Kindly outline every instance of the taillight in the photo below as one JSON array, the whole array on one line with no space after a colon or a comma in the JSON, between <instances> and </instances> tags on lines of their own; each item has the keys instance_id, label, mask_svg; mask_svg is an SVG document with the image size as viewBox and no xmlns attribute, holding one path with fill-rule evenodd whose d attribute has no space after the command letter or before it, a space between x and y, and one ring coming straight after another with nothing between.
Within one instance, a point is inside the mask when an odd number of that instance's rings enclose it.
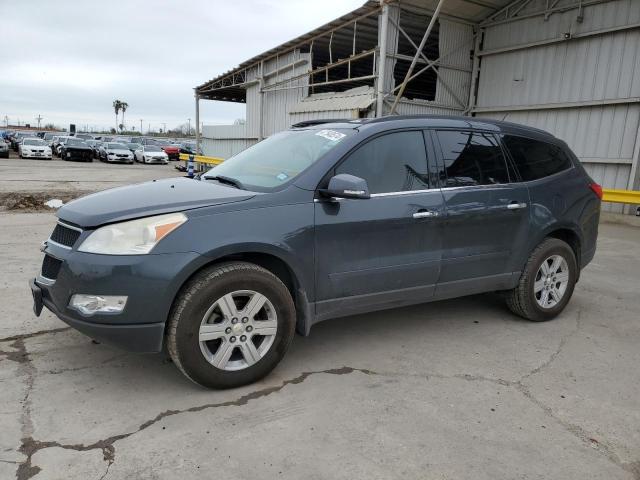
<instances>
[{"instance_id":1,"label":"taillight","mask_svg":"<svg viewBox=\"0 0 640 480\"><path fill-rule=\"evenodd\" d=\"M602 186L596 183L591 183L589 186L591 190L595 193L600 200L602 200L603 196L603 191Z\"/></svg>"}]
</instances>

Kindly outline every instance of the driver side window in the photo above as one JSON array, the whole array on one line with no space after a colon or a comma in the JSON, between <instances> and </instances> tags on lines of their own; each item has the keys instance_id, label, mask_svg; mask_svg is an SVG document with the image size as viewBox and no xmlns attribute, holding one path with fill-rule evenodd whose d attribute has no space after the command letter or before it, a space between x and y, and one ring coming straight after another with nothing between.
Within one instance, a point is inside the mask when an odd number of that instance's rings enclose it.
<instances>
[{"instance_id":1,"label":"driver side window","mask_svg":"<svg viewBox=\"0 0 640 480\"><path fill-rule=\"evenodd\" d=\"M365 143L347 157L335 170L335 174L351 174L366 180L371 194L386 193L429 189L427 159L423 135L421 131L405 131L385 134Z\"/></svg>"}]
</instances>

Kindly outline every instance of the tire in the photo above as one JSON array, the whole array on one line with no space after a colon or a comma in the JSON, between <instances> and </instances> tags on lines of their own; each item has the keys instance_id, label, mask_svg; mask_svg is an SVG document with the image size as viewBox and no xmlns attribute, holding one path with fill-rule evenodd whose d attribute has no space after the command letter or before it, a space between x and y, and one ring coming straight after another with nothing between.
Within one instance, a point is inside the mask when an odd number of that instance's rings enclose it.
<instances>
[{"instance_id":1,"label":"tire","mask_svg":"<svg viewBox=\"0 0 640 480\"><path fill-rule=\"evenodd\" d=\"M522 274L517 287L506 292L506 302L509 309L517 315L531 321L547 321L552 319L562 312L568 303L573 293L576 281L579 272L575 255L571 247L564 241L554 238L546 238L531 253ZM553 269L557 258L561 258L565 262L555 276L551 275L548 286L537 292L541 285L545 285L545 276L542 271L544 262ZM560 281L553 282L563 277L567 275L566 286ZM548 298L548 307L543 307L540 302L544 302L545 297ZM559 302L554 296L559 293L562 291ZM545 288L549 289L544 298ZM552 306L551 301L556 301ZM561 286L560 290L555 287Z\"/></svg>"},{"instance_id":2,"label":"tire","mask_svg":"<svg viewBox=\"0 0 640 480\"><path fill-rule=\"evenodd\" d=\"M296 314L294 304L288 289L277 277L267 270L254 264L245 262L226 262L207 268L196 274L182 289L175 300L169 316L167 331L167 348L174 363L190 380L204 387L219 389L239 387L256 381L264 377L273 370L286 353L294 335ZM242 316L243 310L253 298L252 294L267 298L255 315ZM216 340L200 342L201 327L206 323L217 327ZM235 294L232 311L227 307L227 312L238 311L237 323L232 323L236 317L229 319L218 306L229 297ZM258 361L247 359L245 353L252 343L253 358ZM270 335L260 336L257 331L268 331L260 323L268 327ZM231 351L230 356L218 355L224 351ZM224 359L215 367L216 358ZM241 304L245 293L248 300ZM205 318L215 319L216 324ZM228 332L232 327L239 330Z\"/></svg>"}]
</instances>

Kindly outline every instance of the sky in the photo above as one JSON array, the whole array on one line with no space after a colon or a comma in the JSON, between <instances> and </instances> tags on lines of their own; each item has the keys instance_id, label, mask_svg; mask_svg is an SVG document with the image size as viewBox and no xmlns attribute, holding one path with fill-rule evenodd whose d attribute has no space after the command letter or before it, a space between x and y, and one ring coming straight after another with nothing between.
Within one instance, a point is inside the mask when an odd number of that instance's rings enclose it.
<instances>
[{"instance_id":1,"label":"sky","mask_svg":"<svg viewBox=\"0 0 640 480\"><path fill-rule=\"evenodd\" d=\"M74 122L80 128L98 129L115 127L116 122L112 104L115 98L130 104L125 114L125 124L139 131L141 118L144 130L170 128L195 120L194 87L229 70L252 57L351 11L363 4L365 0L207 0L110 0L106 2L95 0L0 0L0 40L0 125L5 126L5 115L10 123L37 125L36 116L41 115L41 124L53 123L63 128ZM245 116L245 105L226 102L201 101L200 118L205 125L230 123Z\"/></svg>"}]
</instances>

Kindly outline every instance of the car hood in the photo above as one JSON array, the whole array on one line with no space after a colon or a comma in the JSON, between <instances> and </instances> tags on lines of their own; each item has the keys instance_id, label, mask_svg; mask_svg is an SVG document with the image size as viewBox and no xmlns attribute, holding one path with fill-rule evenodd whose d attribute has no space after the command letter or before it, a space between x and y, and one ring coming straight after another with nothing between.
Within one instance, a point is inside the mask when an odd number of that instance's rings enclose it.
<instances>
[{"instance_id":1,"label":"car hood","mask_svg":"<svg viewBox=\"0 0 640 480\"><path fill-rule=\"evenodd\" d=\"M70 150L92 150L90 147L86 146L68 145L64 145L65 149Z\"/></svg>"},{"instance_id":2,"label":"car hood","mask_svg":"<svg viewBox=\"0 0 640 480\"><path fill-rule=\"evenodd\" d=\"M183 178L174 178L115 188L92 194L70 202L58 210L57 215L62 220L83 227L96 227L104 224L154 215L242 201L252 198L256 193L237 189L233 187Z\"/></svg>"},{"instance_id":3,"label":"car hood","mask_svg":"<svg viewBox=\"0 0 640 480\"><path fill-rule=\"evenodd\" d=\"M171 146L166 146L161 148L166 152L176 153L179 152L179 147Z\"/></svg>"},{"instance_id":4,"label":"car hood","mask_svg":"<svg viewBox=\"0 0 640 480\"><path fill-rule=\"evenodd\" d=\"M106 151L107 153L124 154L129 154L131 153L130 150L126 149L107 149Z\"/></svg>"}]
</instances>

